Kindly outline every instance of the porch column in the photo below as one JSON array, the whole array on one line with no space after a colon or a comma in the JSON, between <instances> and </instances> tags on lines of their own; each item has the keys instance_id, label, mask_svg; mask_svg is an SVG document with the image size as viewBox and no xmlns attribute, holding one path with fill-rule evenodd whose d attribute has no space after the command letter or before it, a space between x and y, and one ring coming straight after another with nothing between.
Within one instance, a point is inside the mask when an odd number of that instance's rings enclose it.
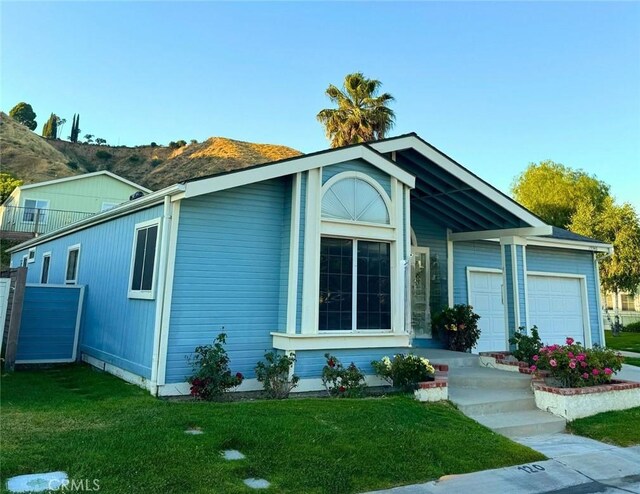
<instances>
[{"instance_id":1,"label":"porch column","mask_svg":"<svg viewBox=\"0 0 640 494\"><path fill-rule=\"evenodd\" d=\"M516 329L522 326L527 327L527 298L526 294L527 290L526 267L526 239L522 237L512 236L500 238L502 261L503 283L503 301L505 309L505 321L507 328L508 338L512 337Z\"/></svg>"}]
</instances>

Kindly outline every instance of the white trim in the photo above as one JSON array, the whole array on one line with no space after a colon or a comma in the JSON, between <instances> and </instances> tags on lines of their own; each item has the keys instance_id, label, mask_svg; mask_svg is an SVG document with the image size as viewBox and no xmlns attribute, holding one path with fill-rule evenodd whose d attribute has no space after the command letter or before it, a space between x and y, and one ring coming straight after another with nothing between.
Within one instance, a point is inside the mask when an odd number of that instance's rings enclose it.
<instances>
[{"instance_id":1,"label":"white trim","mask_svg":"<svg viewBox=\"0 0 640 494\"><path fill-rule=\"evenodd\" d=\"M70 181L104 175L117 180L147 193L153 192L151 190L108 171L99 171L68 177L42 182L17 187L21 190L26 190Z\"/></svg>"},{"instance_id":2,"label":"white trim","mask_svg":"<svg viewBox=\"0 0 640 494\"><path fill-rule=\"evenodd\" d=\"M164 286L160 288L164 290L160 334L160 343L158 367L157 384L161 385L165 384L168 350L168 342L170 327L171 310L175 270L175 264L177 257L177 246L180 215L181 201L172 202L171 224L168 247L166 274Z\"/></svg>"},{"instance_id":3,"label":"white trim","mask_svg":"<svg viewBox=\"0 0 640 494\"><path fill-rule=\"evenodd\" d=\"M317 333L319 313L319 274L320 252L320 195L322 175L322 168L315 168L308 171L306 193L304 253L302 310L301 333Z\"/></svg>"},{"instance_id":4,"label":"white trim","mask_svg":"<svg viewBox=\"0 0 640 494\"><path fill-rule=\"evenodd\" d=\"M533 226L546 226L543 221L496 189L476 176L471 173L460 165L415 136L406 136L395 139L391 139L384 141L371 143L370 146L382 153L391 152L411 148L418 152L446 171L463 181L494 202L507 210L519 218Z\"/></svg>"},{"instance_id":5,"label":"white trim","mask_svg":"<svg viewBox=\"0 0 640 494\"><path fill-rule=\"evenodd\" d=\"M161 345L162 320L164 305L164 298L166 291L166 279L168 260L169 236L171 232L172 220L172 211L173 207L169 196L165 196L163 211L161 232L162 236L158 231L157 243L160 242L158 269L154 274L158 279L157 283L158 287L157 298L155 308L153 347L151 373L151 382L157 385L158 379Z\"/></svg>"},{"instance_id":6,"label":"white trim","mask_svg":"<svg viewBox=\"0 0 640 494\"><path fill-rule=\"evenodd\" d=\"M410 334L412 330L411 326L412 322L410 317L411 311L411 286L412 280L411 271L411 264L412 249L411 240L412 230L410 224L410 189L404 186L403 190L404 222L403 226L404 230L404 255L405 263L404 267L405 281L404 287L405 299L404 303L405 317L405 321L404 325L405 329L405 333Z\"/></svg>"},{"instance_id":7,"label":"white trim","mask_svg":"<svg viewBox=\"0 0 640 494\"><path fill-rule=\"evenodd\" d=\"M512 279L513 287L514 309L514 316L515 326L514 330L518 330L521 325L520 314L520 304L518 278L517 255L517 245L519 245L515 243L510 244L511 248Z\"/></svg>"},{"instance_id":8,"label":"white trim","mask_svg":"<svg viewBox=\"0 0 640 494\"><path fill-rule=\"evenodd\" d=\"M453 233L448 237L452 241L462 241L485 240L506 237L523 237L530 236L551 235L553 231L552 226L546 225L542 226L532 227L514 228L493 230L475 231Z\"/></svg>"},{"instance_id":9,"label":"white trim","mask_svg":"<svg viewBox=\"0 0 640 494\"><path fill-rule=\"evenodd\" d=\"M70 285L77 285L79 275L79 271L81 252L81 242L76 244L72 245L67 248L67 253L65 265L64 278L65 284ZM76 260L76 264L75 275L73 279L67 279L70 252L75 250L79 251L78 252Z\"/></svg>"},{"instance_id":10,"label":"white trim","mask_svg":"<svg viewBox=\"0 0 640 494\"><path fill-rule=\"evenodd\" d=\"M559 239L551 238L537 237L533 239L527 239L528 245L540 246L544 247L575 250L584 250L594 252L601 252L609 254L613 254L613 246L609 244L604 243L588 242L572 240Z\"/></svg>"},{"instance_id":11,"label":"white trim","mask_svg":"<svg viewBox=\"0 0 640 494\"><path fill-rule=\"evenodd\" d=\"M51 251L47 251L42 254L41 259L42 257L42 262L41 266L39 279L41 284L48 285L49 277L50 277L51 265L51 259L52 253ZM43 282L42 280L44 272L44 261L47 256L49 259L49 264L47 274L47 278L46 282Z\"/></svg>"},{"instance_id":12,"label":"white trim","mask_svg":"<svg viewBox=\"0 0 640 494\"><path fill-rule=\"evenodd\" d=\"M332 220L322 219L320 226L320 234L334 237L357 238L376 240L395 241L397 236L395 228L387 225L382 225L370 224L366 225L353 222L344 222Z\"/></svg>"},{"instance_id":13,"label":"white trim","mask_svg":"<svg viewBox=\"0 0 640 494\"><path fill-rule=\"evenodd\" d=\"M392 213L394 203L379 182L365 173L356 171L344 171L333 176L322 185L321 194L321 209L324 197L331 187L340 181L351 178L363 181L374 188L380 195L385 205L389 219L389 224L379 223L365 222L353 220L342 220L351 224L361 224L379 226L397 226L393 219L396 219ZM390 179L392 195L394 192L394 183L397 183L397 179L391 175ZM340 219L323 217L321 214L322 221L341 221Z\"/></svg>"},{"instance_id":14,"label":"white trim","mask_svg":"<svg viewBox=\"0 0 640 494\"><path fill-rule=\"evenodd\" d=\"M114 208L120 205L121 203L122 202L103 201L101 205L101 211L99 212L104 212ZM107 207L105 209L105 206L109 206Z\"/></svg>"},{"instance_id":15,"label":"white trim","mask_svg":"<svg viewBox=\"0 0 640 494\"><path fill-rule=\"evenodd\" d=\"M82 352L82 361L83 361L103 371L113 375L125 381L143 388L154 394L156 393L156 386L153 385L150 380L114 365L108 363Z\"/></svg>"},{"instance_id":16,"label":"white trim","mask_svg":"<svg viewBox=\"0 0 640 494\"><path fill-rule=\"evenodd\" d=\"M323 350L373 348L410 347L410 335L405 333L379 332L336 332L323 332L319 334L289 334L276 332L272 332L273 342L273 348L289 351L298 350ZM337 333L335 334L324 334L326 333Z\"/></svg>"},{"instance_id":17,"label":"white trim","mask_svg":"<svg viewBox=\"0 0 640 494\"><path fill-rule=\"evenodd\" d=\"M28 261L28 255L26 254L22 256L22 260L19 267L27 267Z\"/></svg>"},{"instance_id":18,"label":"white trim","mask_svg":"<svg viewBox=\"0 0 640 494\"><path fill-rule=\"evenodd\" d=\"M528 334L528 330L532 325L530 324L529 305L528 282L528 272L527 263L526 246L522 246L524 282L525 309L525 313L527 334Z\"/></svg>"},{"instance_id":19,"label":"white trim","mask_svg":"<svg viewBox=\"0 0 640 494\"><path fill-rule=\"evenodd\" d=\"M286 329L287 333L296 333L297 311L297 297L298 285L299 263L300 212L301 198L301 172L292 176L292 195L291 212L290 233L289 256L288 283L287 291L288 295L287 300L287 318Z\"/></svg>"},{"instance_id":20,"label":"white trim","mask_svg":"<svg viewBox=\"0 0 640 494\"><path fill-rule=\"evenodd\" d=\"M584 346L591 349L592 345L591 331L587 284L585 275L568 273L549 272L539 271L529 271L527 276L549 277L578 279L580 281L582 302L583 304L583 316ZM599 312L597 317L600 317Z\"/></svg>"},{"instance_id":21,"label":"white trim","mask_svg":"<svg viewBox=\"0 0 640 494\"><path fill-rule=\"evenodd\" d=\"M162 226L161 222L162 218L156 218L135 224L132 245L130 263L130 271L128 279L127 292L128 299L138 299L151 300L155 299L158 280L159 252L160 252L162 237ZM154 259L154 263L152 275L152 285L150 290L136 290L132 289L135 260L137 244L138 232L152 227L157 226L158 230L156 234L156 241ZM146 255L146 246L145 248L145 257Z\"/></svg>"},{"instance_id":22,"label":"white trim","mask_svg":"<svg viewBox=\"0 0 640 494\"><path fill-rule=\"evenodd\" d=\"M396 333L405 334L405 308L404 300L405 274L404 237L402 234L404 197L403 190L403 184L392 178L391 181L391 189L392 195L391 199L390 221L396 228L394 235L394 240L390 246L391 268L390 272L391 305L391 329ZM354 273L357 279L357 268ZM357 291L353 291L355 296ZM357 295L352 298L357 299Z\"/></svg>"},{"instance_id":23,"label":"white trim","mask_svg":"<svg viewBox=\"0 0 640 494\"><path fill-rule=\"evenodd\" d=\"M85 286L83 285L59 285L37 284L27 283L25 287L36 287L59 288L70 288L79 290L79 296L75 325L74 338L71 358L63 359L36 359L16 360L15 364L26 364L49 363L68 363L75 362L77 358L77 353L84 300Z\"/></svg>"},{"instance_id":24,"label":"white trim","mask_svg":"<svg viewBox=\"0 0 640 494\"><path fill-rule=\"evenodd\" d=\"M466 281L467 303L471 306L471 276L473 272L482 273L489 273L502 275L501 295L504 312L504 325L503 329L505 334L505 348L509 350L509 335L507 307L505 289L506 291L505 278L503 269L468 266L466 268ZM501 251L503 250L501 246Z\"/></svg>"},{"instance_id":25,"label":"white trim","mask_svg":"<svg viewBox=\"0 0 640 494\"><path fill-rule=\"evenodd\" d=\"M186 183L185 187L185 198L193 197L253 183L311 170L334 164L357 159L362 159L386 173L396 178L411 187L415 186L415 177L364 145L360 145L332 150L312 155L305 155L282 162L274 162L266 165Z\"/></svg>"},{"instance_id":26,"label":"white trim","mask_svg":"<svg viewBox=\"0 0 640 494\"><path fill-rule=\"evenodd\" d=\"M0 278L0 291L4 290L6 292L4 295L5 299L5 303L0 306L0 321L2 321L2 331L0 331L0 349L2 349L2 345L4 333L4 324L6 320L6 313L8 308L8 304L11 287L11 278Z\"/></svg>"},{"instance_id":27,"label":"white trim","mask_svg":"<svg viewBox=\"0 0 640 494\"><path fill-rule=\"evenodd\" d=\"M505 348L509 350L510 349L509 338L509 314L508 301L507 286L508 288L507 279L507 271L505 250L506 246L500 243L502 274L502 299L504 314L504 320L505 336L506 344Z\"/></svg>"},{"instance_id":28,"label":"white trim","mask_svg":"<svg viewBox=\"0 0 640 494\"><path fill-rule=\"evenodd\" d=\"M407 298L408 302L406 310L406 318L408 329L406 332L411 334L416 339L433 339L433 329L431 326L431 336L416 334L412 326L413 306L413 294L411 287L413 284L413 268L415 264L415 254L426 254L427 262L427 272L430 277L426 280L427 290L427 304L429 308L429 316L432 316L430 304L431 292L431 288L430 284L431 278L430 247L423 247L415 245L411 249L411 263L407 277L409 289ZM428 324L432 324L430 320Z\"/></svg>"},{"instance_id":29,"label":"white trim","mask_svg":"<svg viewBox=\"0 0 640 494\"><path fill-rule=\"evenodd\" d=\"M28 254L27 262L28 264L33 263L35 263L36 259L36 252L37 248L35 247L33 247L28 250Z\"/></svg>"},{"instance_id":30,"label":"white trim","mask_svg":"<svg viewBox=\"0 0 640 494\"><path fill-rule=\"evenodd\" d=\"M7 252L14 253L22 250L28 247L39 245L45 242L65 236L70 234L119 217L127 215L139 210L147 209L163 202L165 196L179 194L185 189L183 184L177 184L132 201L127 201L116 207L107 211L94 215L82 220L46 234L41 235L31 240L29 240L7 250Z\"/></svg>"},{"instance_id":31,"label":"white trim","mask_svg":"<svg viewBox=\"0 0 640 494\"><path fill-rule=\"evenodd\" d=\"M451 239L452 234L450 229L447 229L447 295L448 307L454 307L454 247L453 242Z\"/></svg>"},{"instance_id":32,"label":"white trim","mask_svg":"<svg viewBox=\"0 0 640 494\"><path fill-rule=\"evenodd\" d=\"M601 285L600 279L599 266L599 261L596 253L593 253L593 261L595 273L596 285L596 293L598 308L598 319L600 330L600 337L601 339L600 346L606 347L606 343L604 329L604 323L602 317Z\"/></svg>"}]
</instances>

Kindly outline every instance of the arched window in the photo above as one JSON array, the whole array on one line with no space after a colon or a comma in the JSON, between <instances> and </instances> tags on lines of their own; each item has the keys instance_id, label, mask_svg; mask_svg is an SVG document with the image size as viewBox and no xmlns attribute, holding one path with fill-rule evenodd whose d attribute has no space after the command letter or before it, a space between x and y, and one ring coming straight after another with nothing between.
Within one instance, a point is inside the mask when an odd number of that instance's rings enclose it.
<instances>
[{"instance_id":1,"label":"arched window","mask_svg":"<svg viewBox=\"0 0 640 494\"><path fill-rule=\"evenodd\" d=\"M356 176L350 176L338 180L327 189L323 196L321 213L323 218L344 220L358 222L386 224L390 223L389 211L381 192L369 182Z\"/></svg>"}]
</instances>

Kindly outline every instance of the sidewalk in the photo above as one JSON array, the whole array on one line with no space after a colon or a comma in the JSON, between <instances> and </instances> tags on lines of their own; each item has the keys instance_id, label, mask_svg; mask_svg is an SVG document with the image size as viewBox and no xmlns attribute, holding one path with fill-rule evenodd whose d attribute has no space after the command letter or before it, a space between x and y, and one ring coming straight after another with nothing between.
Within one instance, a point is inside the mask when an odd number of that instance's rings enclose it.
<instances>
[{"instance_id":1,"label":"sidewalk","mask_svg":"<svg viewBox=\"0 0 640 494\"><path fill-rule=\"evenodd\" d=\"M520 443L539 451L551 459L532 464L522 465L459 475L445 476L436 481L384 490L368 494L451 494L469 492L482 494L487 493L512 494L531 494L554 493L559 494L612 493L633 493L640 494L640 446L628 448L621 448L578 436L566 434L555 434L547 436L540 436L515 439Z\"/></svg>"}]
</instances>

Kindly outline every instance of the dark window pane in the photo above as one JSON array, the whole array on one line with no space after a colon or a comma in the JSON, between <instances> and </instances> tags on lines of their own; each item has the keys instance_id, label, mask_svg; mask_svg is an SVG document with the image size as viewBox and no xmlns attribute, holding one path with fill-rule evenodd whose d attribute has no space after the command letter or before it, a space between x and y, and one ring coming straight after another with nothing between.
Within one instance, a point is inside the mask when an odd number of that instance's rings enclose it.
<instances>
[{"instance_id":1,"label":"dark window pane","mask_svg":"<svg viewBox=\"0 0 640 494\"><path fill-rule=\"evenodd\" d=\"M146 229L141 229L136 231L136 244L134 258L134 264L131 290L141 290L142 284L142 277L144 265L144 256L146 241Z\"/></svg>"},{"instance_id":2,"label":"dark window pane","mask_svg":"<svg viewBox=\"0 0 640 494\"><path fill-rule=\"evenodd\" d=\"M321 243L320 282L319 317L319 330L340 330L351 329L352 270L353 241L344 239L322 238Z\"/></svg>"},{"instance_id":3,"label":"dark window pane","mask_svg":"<svg viewBox=\"0 0 640 494\"><path fill-rule=\"evenodd\" d=\"M147 237L145 251L145 256L142 280L142 290L151 290L153 284L154 266L157 239L158 227L154 226L147 229Z\"/></svg>"},{"instance_id":4,"label":"dark window pane","mask_svg":"<svg viewBox=\"0 0 640 494\"><path fill-rule=\"evenodd\" d=\"M69 251L68 256L67 268L66 275L66 281L76 281L77 266L78 254L78 249Z\"/></svg>"},{"instance_id":5,"label":"dark window pane","mask_svg":"<svg viewBox=\"0 0 640 494\"><path fill-rule=\"evenodd\" d=\"M50 262L50 258L51 257L47 256L43 258L43 265L41 279L41 283L44 284L48 283L49 270Z\"/></svg>"},{"instance_id":6,"label":"dark window pane","mask_svg":"<svg viewBox=\"0 0 640 494\"><path fill-rule=\"evenodd\" d=\"M390 247L388 243L359 241L357 251L358 251L357 306L358 313L357 322L357 329L391 329L390 312Z\"/></svg>"}]
</instances>

